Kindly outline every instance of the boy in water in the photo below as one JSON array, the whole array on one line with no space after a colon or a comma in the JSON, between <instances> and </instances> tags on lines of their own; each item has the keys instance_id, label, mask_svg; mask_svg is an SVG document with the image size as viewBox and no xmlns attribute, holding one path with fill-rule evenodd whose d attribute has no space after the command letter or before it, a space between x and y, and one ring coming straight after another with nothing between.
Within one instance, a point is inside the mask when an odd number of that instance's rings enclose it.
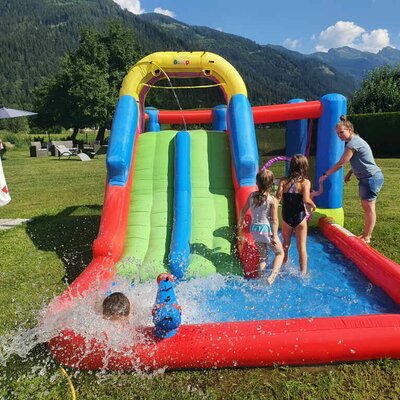
<instances>
[{"instance_id":1,"label":"boy in water","mask_svg":"<svg viewBox=\"0 0 400 400\"><path fill-rule=\"evenodd\" d=\"M129 300L123 293L119 292L115 292L105 298L102 305L103 309L103 318L115 322L127 322L130 311L130 304Z\"/></svg>"}]
</instances>

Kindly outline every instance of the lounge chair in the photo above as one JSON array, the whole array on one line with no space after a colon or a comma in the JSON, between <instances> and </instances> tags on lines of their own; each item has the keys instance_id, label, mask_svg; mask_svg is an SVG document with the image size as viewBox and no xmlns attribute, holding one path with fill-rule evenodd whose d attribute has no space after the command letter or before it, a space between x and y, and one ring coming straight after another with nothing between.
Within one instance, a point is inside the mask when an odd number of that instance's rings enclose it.
<instances>
[{"instance_id":1,"label":"lounge chair","mask_svg":"<svg viewBox=\"0 0 400 400\"><path fill-rule=\"evenodd\" d=\"M106 145L95 145L93 151L84 148L83 151L85 153L92 159L93 158L97 155L106 154L108 146Z\"/></svg>"},{"instance_id":2,"label":"lounge chair","mask_svg":"<svg viewBox=\"0 0 400 400\"><path fill-rule=\"evenodd\" d=\"M63 156L67 156L69 160L71 156L76 156L80 158L82 162L83 161L89 161L91 160L89 156L87 154L83 153L79 153L79 149L69 149L63 145L55 145L55 147L59 153L59 155L58 159L59 159Z\"/></svg>"}]
</instances>

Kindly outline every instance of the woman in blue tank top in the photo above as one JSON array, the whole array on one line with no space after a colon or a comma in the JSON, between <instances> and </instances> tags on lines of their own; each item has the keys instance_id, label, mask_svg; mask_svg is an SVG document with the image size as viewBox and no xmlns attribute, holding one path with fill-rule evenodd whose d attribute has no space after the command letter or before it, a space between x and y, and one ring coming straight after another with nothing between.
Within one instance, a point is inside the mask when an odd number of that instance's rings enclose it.
<instances>
[{"instance_id":1,"label":"woman in blue tank top","mask_svg":"<svg viewBox=\"0 0 400 400\"><path fill-rule=\"evenodd\" d=\"M347 142L346 148L340 160L320 177L320 184L329 176L336 172L350 161L351 169L346 175L344 179L345 183L349 182L352 174L356 176L359 182L359 194L364 212L364 219L365 223L363 233L358 237L365 242L369 244L376 221L376 212L375 207L377 196L383 185L384 181L384 177L382 172L375 162L371 149L367 142L354 132L353 124L347 120L345 116L341 116L340 121L336 126L336 130L337 134L341 140Z\"/></svg>"}]
</instances>

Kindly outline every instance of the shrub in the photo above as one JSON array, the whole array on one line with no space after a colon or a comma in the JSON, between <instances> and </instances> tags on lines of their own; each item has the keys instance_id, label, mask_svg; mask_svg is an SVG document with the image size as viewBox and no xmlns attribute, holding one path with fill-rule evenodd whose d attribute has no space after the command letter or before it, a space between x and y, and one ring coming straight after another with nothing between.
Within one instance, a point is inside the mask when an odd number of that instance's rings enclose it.
<instances>
[{"instance_id":1,"label":"shrub","mask_svg":"<svg viewBox=\"0 0 400 400\"><path fill-rule=\"evenodd\" d=\"M32 137L28 134L24 133L10 133L12 132L2 130L1 132L0 130L0 136L3 142L8 142L10 143L17 148L23 148L29 146L31 141L32 141Z\"/></svg>"},{"instance_id":2,"label":"shrub","mask_svg":"<svg viewBox=\"0 0 400 400\"><path fill-rule=\"evenodd\" d=\"M400 112L391 112L389 113L359 114L355 115L349 115L348 118L354 125L356 132L368 142L372 149L375 156L382 157L400 157Z\"/></svg>"}]
</instances>

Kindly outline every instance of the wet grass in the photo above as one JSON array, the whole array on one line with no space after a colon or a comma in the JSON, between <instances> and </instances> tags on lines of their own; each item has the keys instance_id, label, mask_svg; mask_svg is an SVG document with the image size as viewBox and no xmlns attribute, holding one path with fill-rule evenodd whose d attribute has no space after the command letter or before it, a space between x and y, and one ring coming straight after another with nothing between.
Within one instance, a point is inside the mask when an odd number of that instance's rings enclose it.
<instances>
[{"instance_id":1,"label":"wet grass","mask_svg":"<svg viewBox=\"0 0 400 400\"><path fill-rule=\"evenodd\" d=\"M34 326L39 310L56 295L62 293L70 282L84 269L91 259L91 246L98 230L104 194L105 172L105 156L86 164L76 160L39 159L29 158L27 150L9 151L3 164L12 199L9 205L0 209L0 218L31 218L30 222L7 231L0 232L0 354L1 356L1 336L20 329ZM163 374L145 375L130 373L106 373L67 370L80 399L215 399L400 399L400 361L393 360L376 361L307 367L282 367L196 371L176 371ZM14 354L0 369L0 399L71 399L67 381L44 345L38 345L23 359ZM372 246L399 263L400 255L396 241L400 234L400 211L398 182L400 159L379 159L378 163L385 173L385 184L377 204L378 220ZM352 180L344 189L344 205L347 229L359 234L363 225L362 212L358 198L356 181ZM283 141L277 133L269 143L270 150L260 150L261 162L279 153ZM277 176L284 169L277 165Z\"/></svg>"},{"instance_id":2,"label":"wet grass","mask_svg":"<svg viewBox=\"0 0 400 400\"><path fill-rule=\"evenodd\" d=\"M180 400L209 400L236 399L263 400L271 399L366 400L370 399L395 400L400 398L399 371L399 362L390 360L316 367L278 367L237 370L228 369L200 371L179 371L147 376L132 373L118 372L110 373L66 370L73 382L78 399L93 400L128 400L137 399L156 400L173 398ZM52 399L57 400L71 398L68 383L59 368L46 352L46 348L41 348L24 363L15 358L3 377L0 395L5 399Z\"/></svg>"}]
</instances>

